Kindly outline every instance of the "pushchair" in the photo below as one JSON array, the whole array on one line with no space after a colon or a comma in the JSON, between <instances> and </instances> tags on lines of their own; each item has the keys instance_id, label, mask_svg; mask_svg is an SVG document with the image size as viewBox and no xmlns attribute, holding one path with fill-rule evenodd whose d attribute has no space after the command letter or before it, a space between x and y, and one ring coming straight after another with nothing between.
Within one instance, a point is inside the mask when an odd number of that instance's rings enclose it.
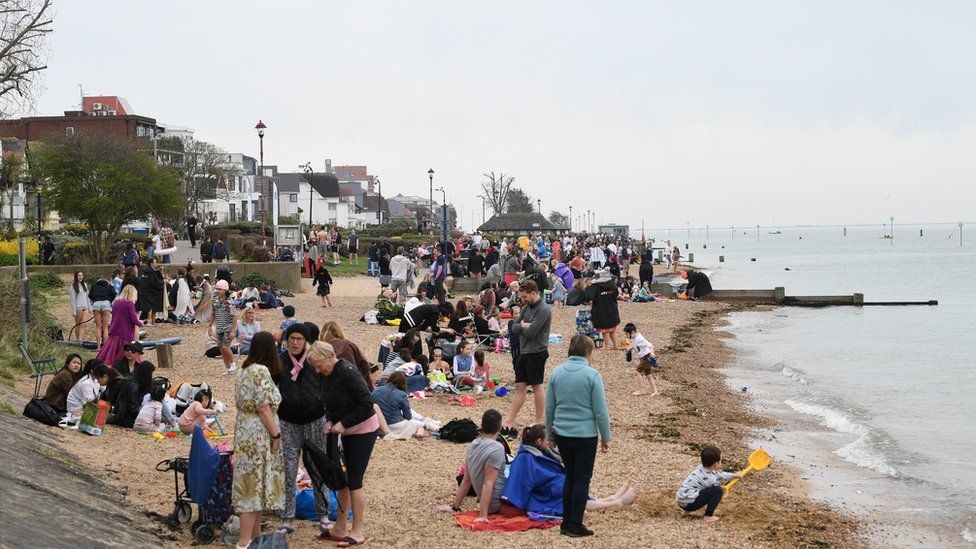
<instances>
[{"instance_id":1,"label":"pushchair","mask_svg":"<svg viewBox=\"0 0 976 549\"><path fill-rule=\"evenodd\" d=\"M215 527L224 525L234 514L231 499L233 476L233 452L219 452L211 447L200 428L196 426L189 458L181 457L163 461L157 464L156 470L162 472L174 471L175 504L172 516L180 524L185 524L192 519L192 503L198 504L198 518L192 524L190 529L197 544L210 544L216 539ZM183 477L182 489L179 480Z\"/></svg>"}]
</instances>

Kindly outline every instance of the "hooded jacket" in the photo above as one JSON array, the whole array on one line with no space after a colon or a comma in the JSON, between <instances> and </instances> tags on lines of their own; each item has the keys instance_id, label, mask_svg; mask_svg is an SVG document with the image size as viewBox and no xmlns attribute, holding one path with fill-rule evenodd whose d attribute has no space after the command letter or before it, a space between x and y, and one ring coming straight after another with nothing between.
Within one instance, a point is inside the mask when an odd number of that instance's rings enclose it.
<instances>
[{"instance_id":1,"label":"hooded jacket","mask_svg":"<svg viewBox=\"0 0 976 549\"><path fill-rule=\"evenodd\" d=\"M554 270L555 275L561 278L563 285L567 292L571 290L575 281L575 277L570 269L564 263L560 262L556 266Z\"/></svg>"},{"instance_id":2,"label":"hooded jacket","mask_svg":"<svg viewBox=\"0 0 976 549\"><path fill-rule=\"evenodd\" d=\"M501 496L501 500L528 513L534 513L548 517L561 517L563 513L562 497L565 478L565 472L560 462L552 455L543 452L535 446L522 444L514 461L509 465L508 480Z\"/></svg>"}]
</instances>

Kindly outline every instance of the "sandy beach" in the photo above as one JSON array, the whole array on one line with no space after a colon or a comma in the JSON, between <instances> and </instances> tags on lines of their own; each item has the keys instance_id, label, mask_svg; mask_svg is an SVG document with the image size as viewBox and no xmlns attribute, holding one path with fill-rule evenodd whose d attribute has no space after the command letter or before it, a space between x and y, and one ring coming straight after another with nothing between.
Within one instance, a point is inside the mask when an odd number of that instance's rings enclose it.
<instances>
[{"instance_id":1,"label":"sandy beach","mask_svg":"<svg viewBox=\"0 0 976 549\"><path fill-rule=\"evenodd\" d=\"M635 322L656 347L663 371L656 376L662 397L631 397L635 376L622 351L597 351L594 365L604 376L611 413L613 445L611 453L598 455L591 490L596 495L609 495L630 477L639 483L638 503L622 510L587 515L587 523L598 535L587 541L570 540L551 530L509 534L467 532L456 526L450 516L433 512L436 506L450 502L466 446L437 440L378 442L366 476L367 509L366 532L371 546L493 547L602 544L613 547L679 546L684 547L851 547L865 544L855 523L806 498L795 470L776 464L741 483L719 509L720 523L709 526L699 519L681 519L673 498L678 485L697 463L699 446L708 443L720 445L727 468L743 467L749 452L750 429L765 425L764 420L746 411L742 395L729 390L719 369L732 358L722 339L730 336L713 331L729 308L715 303L670 302L649 304L621 303L622 322ZM173 509L173 473L159 474L153 469L158 461L187 454L190 442L185 438L157 440L123 429L109 428L104 437L90 437L75 431L59 431L60 445L149 515L168 515ZM338 278L333 288L334 308L322 309L306 280L303 292L285 302L296 306L297 318L318 323L337 320L370 359L375 357L380 339L395 329L358 322L371 306L378 286L375 278ZM148 328L150 337L182 337L184 342L174 348L175 368L156 372L175 382L185 379L209 381L217 399L229 403L231 409L219 418L227 430L234 428L233 379L221 375L221 362L203 357L205 326L165 325ZM445 422L458 416L479 420L484 409L508 410L511 398L482 394L473 407L459 408L445 396L410 402L420 413ZM558 365L575 330L575 308L556 307L552 332L564 336L561 344L551 346L548 372ZM312 539L316 523L301 521L288 542L294 547L321 546ZM161 527L162 544L184 547L192 543L188 528ZM489 355L493 374L509 382L513 379L509 354ZM263 329L275 330L282 319L278 311L259 314ZM18 379L16 390L26 396L33 388L27 379ZM521 413L520 426L532 420L531 402ZM69 317L66 300L55 312L64 323ZM277 526L277 517L266 516L267 526ZM465 508L474 509L474 499L468 499ZM155 362L154 351L145 356Z\"/></svg>"}]
</instances>

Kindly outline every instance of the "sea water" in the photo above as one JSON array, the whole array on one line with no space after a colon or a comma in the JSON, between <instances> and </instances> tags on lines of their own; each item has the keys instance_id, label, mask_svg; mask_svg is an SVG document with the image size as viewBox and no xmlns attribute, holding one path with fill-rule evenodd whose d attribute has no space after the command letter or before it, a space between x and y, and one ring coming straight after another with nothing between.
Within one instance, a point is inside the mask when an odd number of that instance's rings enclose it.
<instances>
[{"instance_id":1,"label":"sea water","mask_svg":"<svg viewBox=\"0 0 976 549\"><path fill-rule=\"evenodd\" d=\"M695 264L708 269L715 289L786 288L787 295L846 295L863 292L866 301L940 301L938 306L883 307L777 308L770 312L741 312L730 315L731 342L738 359L728 372L730 385L749 394L756 410L778 422L775 427L758 434L755 443L771 451L775 460L798 466L814 496L870 521L877 533L874 541L883 546L972 546L976 532L976 321L976 225L972 226L971 242L960 243L957 225L894 226L894 239L883 238L892 229L880 226L845 227L779 228L782 234L770 234L770 229L729 230L673 231L670 237L683 253L695 252ZM666 231L654 231L658 244L669 237Z\"/></svg>"}]
</instances>

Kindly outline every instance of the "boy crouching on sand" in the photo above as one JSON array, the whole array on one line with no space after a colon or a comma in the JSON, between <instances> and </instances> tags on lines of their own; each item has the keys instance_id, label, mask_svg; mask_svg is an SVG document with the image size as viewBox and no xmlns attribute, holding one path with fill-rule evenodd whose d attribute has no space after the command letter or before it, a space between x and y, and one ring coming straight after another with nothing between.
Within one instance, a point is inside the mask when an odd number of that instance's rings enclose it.
<instances>
[{"instance_id":1,"label":"boy crouching on sand","mask_svg":"<svg viewBox=\"0 0 976 549\"><path fill-rule=\"evenodd\" d=\"M725 494L721 484L735 478L741 478L742 473L728 473L722 471L721 451L718 447L711 445L705 445L701 451L701 464L684 481L676 494L676 500L679 507L683 510L682 517L690 517L693 512L705 507L705 520L708 524L718 520L714 513Z\"/></svg>"},{"instance_id":2,"label":"boy crouching on sand","mask_svg":"<svg viewBox=\"0 0 976 549\"><path fill-rule=\"evenodd\" d=\"M638 361L637 369L638 377L638 389L631 394L634 396L647 395L645 384L649 384L652 390L651 396L656 396L660 394L656 386L652 371L658 367L653 346L644 336L637 331L636 325L632 323L627 323L624 328L625 335L630 339L632 345L632 349L627 351L627 360L630 361L633 353L636 353Z\"/></svg>"}]
</instances>

